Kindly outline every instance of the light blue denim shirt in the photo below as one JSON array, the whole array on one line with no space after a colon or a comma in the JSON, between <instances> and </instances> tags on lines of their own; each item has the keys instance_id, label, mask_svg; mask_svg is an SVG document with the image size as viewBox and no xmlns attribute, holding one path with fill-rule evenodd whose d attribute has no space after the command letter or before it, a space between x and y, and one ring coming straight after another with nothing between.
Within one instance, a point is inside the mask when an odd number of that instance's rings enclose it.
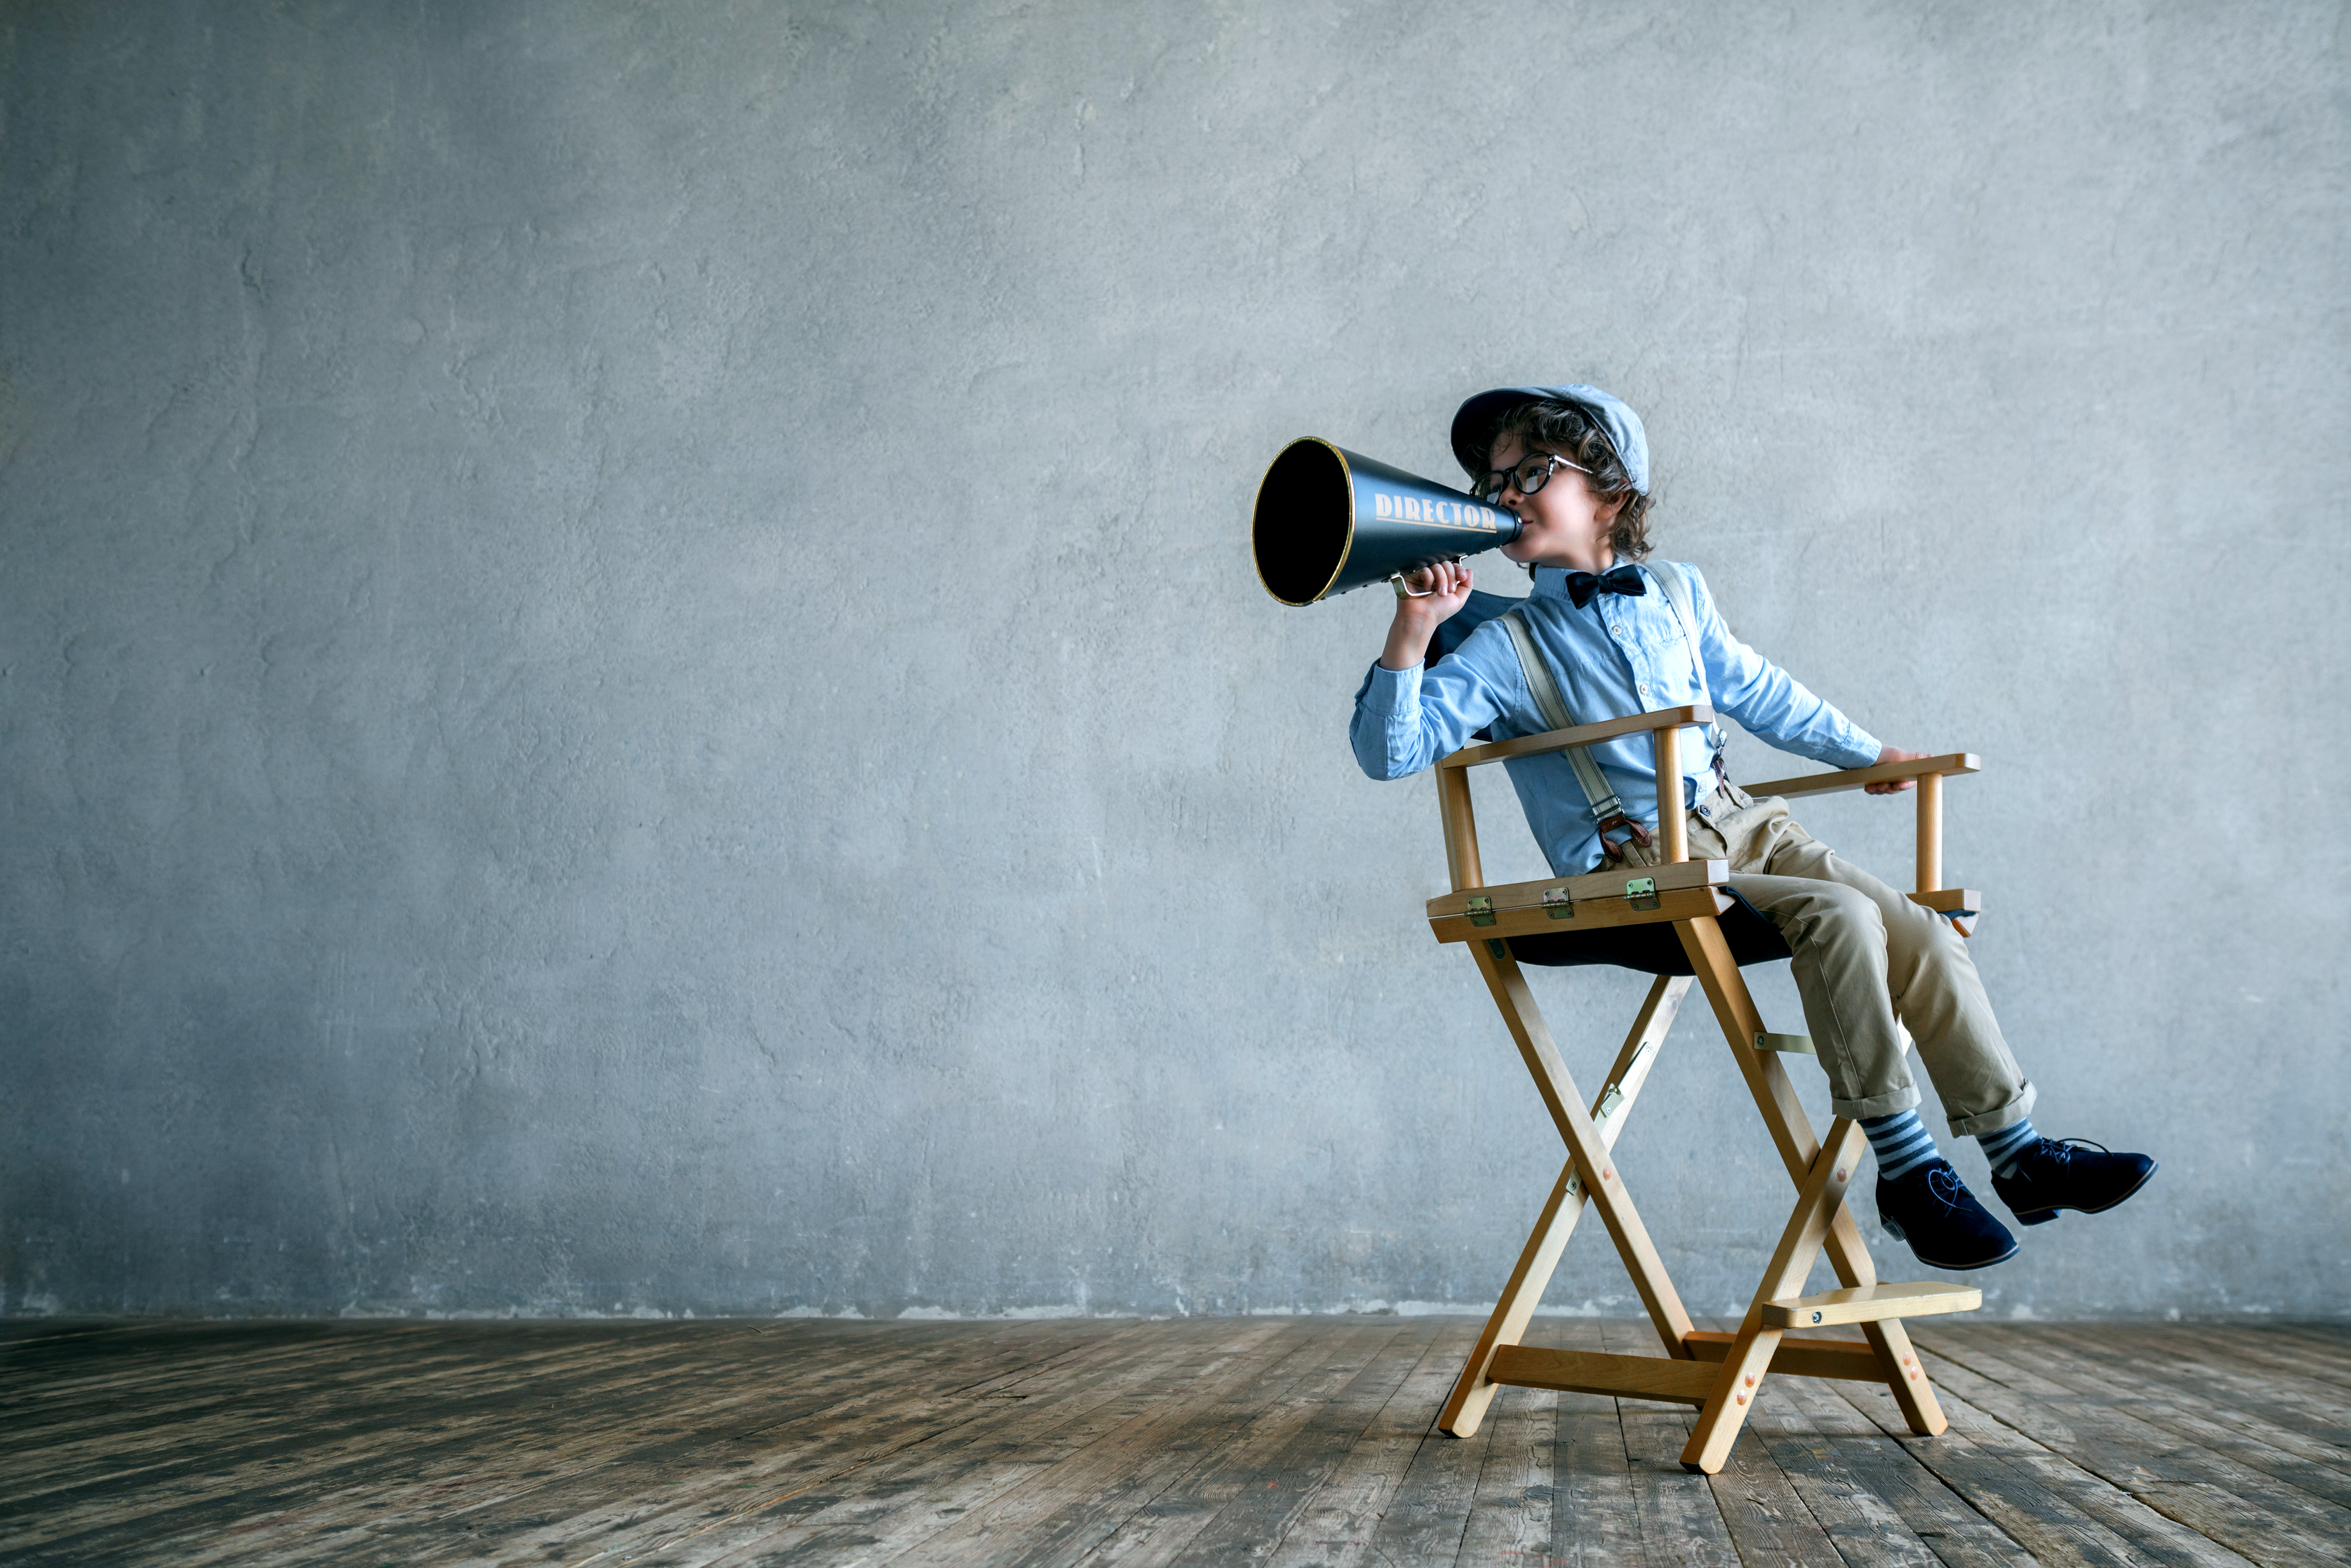
<instances>
[{"instance_id":1,"label":"light blue denim shirt","mask_svg":"<svg viewBox=\"0 0 2351 1568\"><path fill-rule=\"evenodd\" d=\"M1879 741L1730 633L1698 570L1684 564L1706 681L1701 685L1681 625L1654 573L1643 569L1646 596L1599 593L1579 610L1566 593L1564 570L1540 567L1525 609L1535 639L1550 657L1569 709L1580 724L1703 701L1777 747L1840 768L1872 765L1882 748ZM1393 673L1374 664L1356 698L1350 738L1361 767L1373 779L1392 779L1419 771L1464 745L1482 727L1499 739L1545 730L1505 628L1489 621L1436 664ZM1530 824L1555 874L1579 874L1602 863L1600 842L1582 790L1564 755L1555 754L1506 762ZM1657 790L1650 738L1646 732L1598 744L1590 752L1630 815L1656 827ZM1698 729L1683 732L1684 807L1712 787L1711 757Z\"/></svg>"}]
</instances>

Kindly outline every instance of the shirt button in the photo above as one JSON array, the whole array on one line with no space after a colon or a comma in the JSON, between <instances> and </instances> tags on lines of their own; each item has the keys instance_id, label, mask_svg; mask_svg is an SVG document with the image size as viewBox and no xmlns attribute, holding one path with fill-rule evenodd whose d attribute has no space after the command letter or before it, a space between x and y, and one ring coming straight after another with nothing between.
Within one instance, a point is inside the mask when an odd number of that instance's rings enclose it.
<instances>
[{"instance_id":1,"label":"shirt button","mask_svg":"<svg viewBox=\"0 0 2351 1568\"><path fill-rule=\"evenodd\" d=\"M1625 634L1623 626L1619 624L1611 626L1612 633L1618 638L1622 638Z\"/></svg>"}]
</instances>

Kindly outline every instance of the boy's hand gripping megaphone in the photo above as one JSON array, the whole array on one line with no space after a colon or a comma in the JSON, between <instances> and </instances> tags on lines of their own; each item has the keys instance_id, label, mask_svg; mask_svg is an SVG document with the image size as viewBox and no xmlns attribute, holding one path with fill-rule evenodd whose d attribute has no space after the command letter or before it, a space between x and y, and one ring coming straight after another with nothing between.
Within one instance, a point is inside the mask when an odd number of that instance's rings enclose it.
<instances>
[{"instance_id":1,"label":"boy's hand gripping megaphone","mask_svg":"<svg viewBox=\"0 0 2351 1568\"><path fill-rule=\"evenodd\" d=\"M1257 571L1267 591L1284 604L1302 605L1375 581L1393 580L1402 593L1405 575L1421 567L1484 551L1516 539L1522 527L1518 517L1458 491L1314 438L1302 438L1284 448L1269 467L1259 487L1253 518L1253 547Z\"/></svg>"}]
</instances>

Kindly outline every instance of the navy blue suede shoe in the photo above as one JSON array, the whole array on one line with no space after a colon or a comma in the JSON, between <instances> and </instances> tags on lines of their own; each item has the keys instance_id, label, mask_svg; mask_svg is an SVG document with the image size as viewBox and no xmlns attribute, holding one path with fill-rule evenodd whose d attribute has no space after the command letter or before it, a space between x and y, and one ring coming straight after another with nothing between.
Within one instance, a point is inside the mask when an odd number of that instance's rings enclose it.
<instances>
[{"instance_id":1,"label":"navy blue suede shoe","mask_svg":"<svg viewBox=\"0 0 2351 1568\"><path fill-rule=\"evenodd\" d=\"M1938 1157L1914 1168L1896 1180L1878 1179L1876 1199L1881 1227L1896 1239L1907 1241L1916 1256L1930 1267L1955 1270L1981 1268L2005 1261L2020 1249L2011 1234L1974 1198L1948 1161Z\"/></svg>"},{"instance_id":2,"label":"navy blue suede shoe","mask_svg":"<svg viewBox=\"0 0 2351 1568\"><path fill-rule=\"evenodd\" d=\"M2098 1213L2117 1206L2137 1192L2158 1167L2154 1160L2144 1155L2114 1153L2086 1140L2042 1138L2021 1154L2013 1176L1994 1177L1993 1187L2021 1224L2031 1226L2054 1219L2059 1209L2069 1208L2086 1213Z\"/></svg>"}]
</instances>

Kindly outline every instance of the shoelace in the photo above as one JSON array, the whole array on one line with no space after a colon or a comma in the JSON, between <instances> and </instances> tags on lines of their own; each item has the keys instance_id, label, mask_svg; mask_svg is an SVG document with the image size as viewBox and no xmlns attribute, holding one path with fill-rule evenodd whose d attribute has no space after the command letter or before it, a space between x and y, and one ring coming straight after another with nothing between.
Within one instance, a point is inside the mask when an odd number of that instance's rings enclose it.
<instances>
[{"instance_id":1,"label":"shoelace","mask_svg":"<svg viewBox=\"0 0 2351 1568\"><path fill-rule=\"evenodd\" d=\"M1957 1197L1965 1193L1964 1185L1954 1168L1946 1162L1938 1162L1928 1169L1927 1186L1930 1195L1949 1207L1959 1207Z\"/></svg>"},{"instance_id":2,"label":"shoelace","mask_svg":"<svg viewBox=\"0 0 2351 1568\"><path fill-rule=\"evenodd\" d=\"M2043 1138L2041 1152L2061 1166L2069 1163L2075 1154L2085 1149L2094 1149L2103 1154L2112 1154L2111 1150L2091 1140L2077 1138L2056 1140Z\"/></svg>"}]
</instances>

